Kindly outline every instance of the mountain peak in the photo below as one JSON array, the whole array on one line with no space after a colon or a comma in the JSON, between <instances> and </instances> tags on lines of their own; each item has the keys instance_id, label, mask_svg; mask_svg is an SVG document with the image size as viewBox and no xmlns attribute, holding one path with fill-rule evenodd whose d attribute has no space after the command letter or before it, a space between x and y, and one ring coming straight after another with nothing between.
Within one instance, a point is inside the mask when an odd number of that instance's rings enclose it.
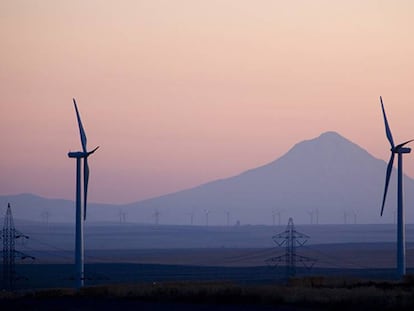
<instances>
[{"instance_id":1,"label":"mountain peak","mask_svg":"<svg viewBox=\"0 0 414 311\"><path fill-rule=\"evenodd\" d=\"M338 133L334 131L328 131L323 133L317 138L345 138L342 136Z\"/></svg>"},{"instance_id":2,"label":"mountain peak","mask_svg":"<svg viewBox=\"0 0 414 311\"><path fill-rule=\"evenodd\" d=\"M297 151L301 153L317 152L318 154L322 150L328 151L332 148L338 149L344 149L342 148L348 149L350 146L357 147L355 144L335 131L328 131L320 134L320 136L297 143L290 151L289 153L295 152Z\"/></svg>"}]
</instances>

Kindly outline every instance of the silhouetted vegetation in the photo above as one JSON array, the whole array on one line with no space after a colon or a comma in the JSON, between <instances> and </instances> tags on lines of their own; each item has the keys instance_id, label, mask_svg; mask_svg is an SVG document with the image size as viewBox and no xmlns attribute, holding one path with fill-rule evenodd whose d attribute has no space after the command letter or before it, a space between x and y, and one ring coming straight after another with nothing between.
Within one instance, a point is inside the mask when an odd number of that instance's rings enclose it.
<instances>
[{"instance_id":1,"label":"silhouetted vegetation","mask_svg":"<svg viewBox=\"0 0 414 311\"><path fill-rule=\"evenodd\" d=\"M242 285L229 282L166 282L146 284L120 284L100 286L86 287L79 291L68 289L54 289L15 293L4 292L0 294L1 299L9 301L27 299L44 302L48 299L60 299L64 298L79 299L93 298L97 301L105 301L105 299L171 303L222 304L242 304L283 306L328 310L413 310L414 306L414 276L408 276L401 282L393 281L375 281L358 279L331 277L319 277L291 278L286 285Z\"/></svg>"}]
</instances>

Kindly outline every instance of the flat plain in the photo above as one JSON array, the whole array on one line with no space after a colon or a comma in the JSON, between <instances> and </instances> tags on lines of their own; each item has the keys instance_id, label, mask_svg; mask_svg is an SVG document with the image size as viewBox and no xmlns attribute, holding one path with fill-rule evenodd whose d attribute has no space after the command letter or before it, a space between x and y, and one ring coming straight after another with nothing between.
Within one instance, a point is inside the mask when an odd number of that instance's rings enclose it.
<instances>
[{"instance_id":1,"label":"flat plain","mask_svg":"<svg viewBox=\"0 0 414 311\"><path fill-rule=\"evenodd\" d=\"M412 310L413 282L409 276L407 283L399 282L396 275L395 262L395 225L298 225L295 229L309 236L304 246L296 248L296 254L309 259L304 266L301 260L296 263L295 278L288 278L284 257L287 248L276 244L272 237L276 234L285 230L285 226L241 226L223 227L152 225L101 223L87 223L85 230L86 249L85 254L85 289L79 292L74 290L74 227L69 225L22 222L16 221L16 227L31 238L15 244L17 250L36 257L34 261L16 261L16 279L13 283L13 293L3 291L0 300L2 308L42 310L115 310L121 307L126 310L281 310L285 311L312 310L365 310L374 306L377 310ZM414 274L414 226L407 225L407 265L409 274ZM272 257L280 259L269 262Z\"/></svg>"},{"instance_id":2,"label":"flat plain","mask_svg":"<svg viewBox=\"0 0 414 311\"><path fill-rule=\"evenodd\" d=\"M285 261L283 257L286 251L284 247L278 246L272 238L277 233L285 231L285 226L237 226L225 227L153 225L102 223L92 223L85 226L85 260L86 284L93 285L109 283L177 281L190 280L227 280L245 283L262 283L279 282L286 279ZM329 276L351 276L378 279L395 279L396 238L394 225L348 225L297 225L296 230L309 236L304 246L296 248L296 254L310 259L305 263L298 261L296 265L298 276L320 275ZM70 287L73 283L74 241L74 227L69 225L20 222L15 225L31 238L16 244L16 249L30 255L35 256L35 260L17 261L16 272L23 277L15 285L21 288ZM407 266L410 272L414 267L414 230L414 225L407 225ZM272 262L268 260L272 258L279 258Z\"/></svg>"}]
</instances>

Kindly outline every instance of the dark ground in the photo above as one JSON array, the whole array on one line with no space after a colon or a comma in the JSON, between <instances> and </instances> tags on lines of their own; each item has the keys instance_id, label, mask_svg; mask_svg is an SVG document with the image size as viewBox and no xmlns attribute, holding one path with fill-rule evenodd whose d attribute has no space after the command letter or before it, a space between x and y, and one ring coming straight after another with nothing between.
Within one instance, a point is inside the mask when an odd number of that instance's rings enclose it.
<instances>
[{"instance_id":1,"label":"dark ground","mask_svg":"<svg viewBox=\"0 0 414 311\"><path fill-rule=\"evenodd\" d=\"M214 267L144 264L86 264L85 273L86 278L85 285L89 286L122 283L144 283L186 281L229 281L241 284L264 284L283 283L286 279L286 271L284 267L277 268L268 266L248 267ZM73 288L73 265L39 265L22 265L15 267L21 277L14 282L15 289L54 288ZM395 269L345 269L317 268L309 269L301 267L297 269L297 276L310 276L343 277L379 280L395 280ZM414 269L409 269L408 273L414 273Z\"/></svg>"},{"instance_id":2,"label":"dark ground","mask_svg":"<svg viewBox=\"0 0 414 311\"><path fill-rule=\"evenodd\" d=\"M265 227L221 228L197 228L155 227L148 228L120 226L109 232L103 228L90 228L90 234L85 252L86 263L85 267L87 287L108 284L156 284L160 282L171 282L228 281L245 286L253 286L267 284L284 284L286 280L285 267L268 266L264 260L284 254L284 248L277 248L271 239L273 229ZM310 270L298 264L297 276L309 276L340 277L370 280L395 280L395 237L390 226L343 226L309 226L302 231L312 234L318 244L308 244L298 249L298 254L315 259L314 267ZM73 237L70 232L48 229L41 233L36 226L28 243L15 247L38 258L33 263L15 265L18 278L14 283L14 289L18 292L43 288L72 288L74 283L73 246ZM147 302L134 299L73 297L32 298L28 297L16 300L0 299L0 308L15 310L117 310L214 310L310 310L302 307L272 307L261 304L251 305L233 304L229 305L215 304L197 304L177 302ZM414 243L407 243L407 265L409 273L414 273ZM139 248L146 245L170 245L170 248ZM200 243L206 247L193 248ZM119 239L120 230L125 239ZM130 243L137 248L129 249ZM137 234L138 229L144 231Z\"/></svg>"},{"instance_id":3,"label":"dark ground","mask_svg":"<svg viewBox=\"0 0 414 311\"><path fill-rule=\"evenodd\" d=\"M172 303L150 302L126 299L119 299L111 298L105 299L83 298L62 298L34 299L26 298L28 299L8 300L0 300L0 308L3 310L11 310L56 311L60 310L65 311L82 311L97 310L101 311L108 310L137 311L135 310L146 311L160 311L164 310L173 311L236 311L268 311L272 310L279 311L303 311L309 309L286 306L274 306L237 304L231 305L209 304L181 303Z\"/></svg>"}]
</instances>

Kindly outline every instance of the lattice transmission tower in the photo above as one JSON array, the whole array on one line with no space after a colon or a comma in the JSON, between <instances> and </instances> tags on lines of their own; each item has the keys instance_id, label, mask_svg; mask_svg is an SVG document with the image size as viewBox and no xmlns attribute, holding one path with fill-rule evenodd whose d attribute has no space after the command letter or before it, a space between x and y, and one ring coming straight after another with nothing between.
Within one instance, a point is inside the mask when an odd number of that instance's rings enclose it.
<instances>
[{"instance_id":1,"label":"lattice transmission tower","mask_svg":"<svg viewBox=\"0 0 414 311\"><path fill-rule=\"evenodd\" d=\"M296 252L297 247L303 246L307 241L310 237L308 235L301 233L296 230L294 226L293 219L289 218L288 224L285 231L275 235L272 238L277 245L285 248L285 254L280 256L274 257L267 260L268 263L274 264L277 266L285 264L286 270L286 277L293 277L296 273L296 267L298 262L303 264L305 267L310 268L314 265L315 261L314 259L304 256L298 255Z\"/></svg>"},{"instance_id":2,"label":"lattice transmission tower","mask_svg":"<svg viewBox=\"0 0 414 311\"><path fill-rule=\"evenodd\" d=\"M3 257L3 286L5 289L12 290L13 288L13 284L17 277L15 270L15 261L17 257L23 260L29 258L34 260L36 258L15 250L15 241L20 238L24 239L28 239L29 237L16 230L14 226L14 223L10 205L10 202L7 207L6 214L4 220L4 224L1 237L3 241L3 249L2 253Z\"/></svg>"}]
</instances>

